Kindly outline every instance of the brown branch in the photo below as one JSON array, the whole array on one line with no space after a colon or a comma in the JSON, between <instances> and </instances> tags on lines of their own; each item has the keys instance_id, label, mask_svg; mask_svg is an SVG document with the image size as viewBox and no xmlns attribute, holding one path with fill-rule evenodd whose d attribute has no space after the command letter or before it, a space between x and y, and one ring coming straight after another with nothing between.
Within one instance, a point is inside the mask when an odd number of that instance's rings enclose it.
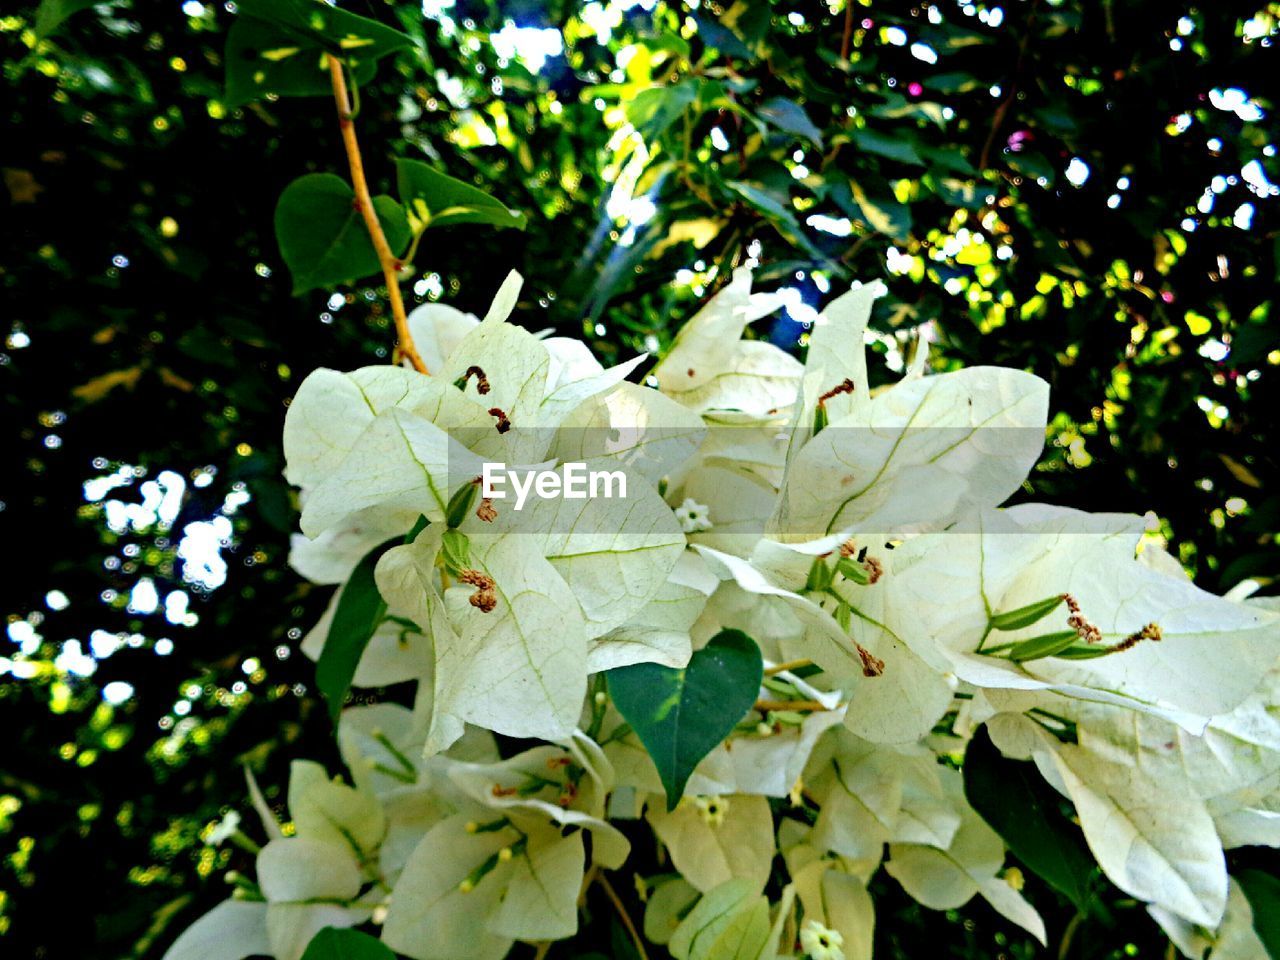
<instances>
[{"instance_id":1,"label":"brown branch","mask_svg":"<svg viewBox=\"0 0 1280 960\"><path fill-rule=\"evenodd\" d=\"M362 159L356 136L351 104L341 61L329 54L327 58L340 126L355 195L355 205L363 219L379 261L386 284L398 341L397 348L400 354L409 359L415 370L424 374L429 372L415 346L409 329L398 278L398 273L402 265L390 247L374 207L364 172Z\"/></svg>"},{"instance_id":2,"label":"brown branch","mask_svg":"<svg viewBox=\"0 0 1280 960\"><path fill-rule=\"evenodd\" d=\"M603 872L597 874L597 880L614 907L628 933L632 939L641 960L648 960L648 956L644 946L644 942L625 908L623 903Z\"/></svg>"},{"instance_id":3,"label":"brown branch","mask_svg":"<svg viewBox=\"0 0 1280 960\"><path fill-rule=\"evenodd\" d=\"M851 42L853 23L853 0L846 0L845 7L845 14L840 54L842 60L847 61L850 53Z\"/></svg>"},{"instance_id":4,"label":"brown branch","mask_svg":"<svg viewBox=\"0 0 1280 960\"><path fill-rule=\"evenodd\" d=\"M998 132L1017 96L1020 79L1024 69L1027 57L1039 0L1034 0L1028 13L1022 37L1019 44L1018 55L1008 94L994 112L991 126L981 152L978 167L979 171L985 170L989 163L991 151L994 145Z\"/></svg>"}]
</instances>

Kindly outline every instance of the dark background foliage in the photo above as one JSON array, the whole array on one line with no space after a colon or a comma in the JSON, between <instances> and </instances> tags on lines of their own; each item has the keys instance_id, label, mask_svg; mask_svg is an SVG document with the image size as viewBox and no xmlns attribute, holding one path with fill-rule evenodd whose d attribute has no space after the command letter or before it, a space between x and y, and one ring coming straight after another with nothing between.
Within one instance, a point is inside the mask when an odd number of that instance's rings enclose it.
<instances>
[{"instance_id":1,"label":"dark background foliage","mask_svg":"<svg viewBox=\"0 0 1280 960\"><path fill-rule=\"evenodd\" d=\"M347 8L403 29L415 39L361 94L360 134L374 185L391 187L393 151L423 159L529 214L527 233L468 226L428 232L405 288L413 303L437 298L480 313L509 268L527 277L519 322L587 337L604 357L662 346L695 304L754 253L759 285L795 288L793 309L757 332L791 346L827 291L856 278L889 283L873 322L891 365L918 346L914 328L926 322L936 368L995 362L1033 370L1053 385L1051 443L1025 494L1089 509L1152 511L1156 528L1204 588L1224 591L1248 576L1270 589L1279 561L1272 425L1280 350L1272 304L1277 271L1274 83L1277 4L1016 0L994 3L856 1L621 5L460 0L454 5L352 0ZM331 103L321 98L224 105L222 52L233 4L117 0L78 12L43 39L36 31L87 3L57 0L0 15L7 127L0 146L5 344L0 360L6 458L0 485L0 541L9 549L0 602L9 627L0 652L0 954L18 957L157 957L182 927L225 894L220 870L245 855L202 843L210 824L245 798L239 768L248 763L277 802L291 757L332 757L329 728L296 642L326 601L285 565L295 506L280 474L279 434L285 403L309 370L385 360L393 340L381 290L367 285L294 297L272 234L272 208L284 185L305 171L345 171ZM937 919L880 877L878 936L884 956L1035 956L1036 946L979 907ZM1063 957L1161 956L1167 944L1139 907L1109 893L1109 916L1074 925ZM563 47L540 67L490 38L508 23L558 32ZM1030 892L1060 942L1073 911L1032 880ZM603 921L589 928L599 949L625 954Z\"/></svg>"}]
</instances>

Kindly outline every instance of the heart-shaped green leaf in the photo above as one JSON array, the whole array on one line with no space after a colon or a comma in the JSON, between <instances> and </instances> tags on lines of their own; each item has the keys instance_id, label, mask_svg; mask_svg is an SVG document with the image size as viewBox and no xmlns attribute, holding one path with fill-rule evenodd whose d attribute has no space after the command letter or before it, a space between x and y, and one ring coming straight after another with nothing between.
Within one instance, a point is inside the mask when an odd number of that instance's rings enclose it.
<instances>
[{"instance_id":1,"label":"heart-shaped green leaf","mask_svg":"<svg viewBox=\"0 0 1280 960\"><path fill-rule=\"evenodd\" d=\"M301 960L395 960L395 954L387 946L377 939L369 935L355 930L326 927L313 936Z\"/></svg>"},{"instance_id":2,"label":"heart-shaped green leaf","mask_svg":"<svg viewBox=\"0 0 1280 960\"><path fill-rule=\"evenodd\" d=\"M755 702L762 681L763 665L760 651L753 639L739 630L722 630L703 648L693 654L686 668L676 669L651 663L637 664L608 671L608 686L615 706L637 734L656 765L666 793L669 811L675 808L696 765L729 734Z\"/></svg>"},{"instance_id":3,"label":"heart-shaped green leaf","mask_svg":"<svg viewBox=\"0 0 1280 960\"><path fill-rule=\"evenodd\" d=\"M354 192L343 179L333 174L307 174L295 180L282 193L275 212L275 228L280 251L292 275L294 294L372 275L380 271L380 264L360 213L356 208ZM412 237L404 211L391 197L377 196L373 202L391 250L399 256L407 247Z\"/></svg>"},{"instance_id":4,"label":"heart-shaped green leaf","mask_svg":"<svg viewBox=\"0 0 1280 960\"><path fill-rule=\"evenodd\" d=\"M398 189L401 201L411 217L421 222L421 228L473 223L490 225L502 228L525 229L526 215L511 211L505 205L478 188L440 172L425 163L401 158L396 160Z\"/></svg>"}]
</instances>

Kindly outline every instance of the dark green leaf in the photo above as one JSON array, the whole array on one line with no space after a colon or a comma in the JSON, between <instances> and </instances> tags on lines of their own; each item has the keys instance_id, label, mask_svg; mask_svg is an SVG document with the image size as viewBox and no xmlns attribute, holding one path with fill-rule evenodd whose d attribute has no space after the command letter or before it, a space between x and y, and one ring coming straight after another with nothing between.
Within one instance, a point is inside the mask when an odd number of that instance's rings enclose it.
<instances>
[{"instance_id":1,"label":"dark green leaf","mask_svg":"<svg viewBox=\"0 0 1280 960\"><path fill-rule=\"evenodd\" d=\"M378 560L389 547L399 541L391 540L375 548L363 557L343 586L316 669L317 686L327 703L332 720L336 724L360 659L371 637L385 616L387 607L376 585L374 573Z\"/></svg>"},{"instance_id":2,"label":"dark green leaf","mask_svg":"<svg viewBox=\"0 0 1280 960\"><path fill-rule=\"evenodd\" d=\"M794 101L780 97L773 97L760 106L757 112L768 122L779 129L810 140L818 147L822 148L823 140L821 131L808 116L803 108Z\"/></svg>"},{"instance_id":3,"label":"dark green leaf","mask_svg":"<svg viewBox=\"0 0 1280 960\"><path fill-rule=\"evenodd\" d=\"M609 691L618 710L636 732L656 766L665 789L669 811L676 806L696 765L723 740L754 704L762 679L763 664L760 650L750 637L738 630L722 630L703 649L696 651L685 669L675 669L647 662L608 671Z\"/></svg>"},{"instance_id":4,"label":"dark green leaf","mask_svg":"<svg viewBox=\"0 0 1280 960\"><path fill-rule=\"evenodd\" d=\"M697 26L698 35L707 45L733 57L748 59L754 57L751 48L731 30L709 16L693 13L693 17Z\"/></svg>"},{"instance_id":5,"label":"dark green leaf","mask_svg":"<svg viewBox=\"0 0 1280 960\"><path fill-rule=\"evenodd\" d=\"M345 62L360 85L373 79L377 60L412 43L408 37L375 21L311 0L244 0L238 6L238 16L229 31L225 53L227 105L236 106L272 93L284 96L314 96L331 94L331 80L325 55L332 54Z\"/></svg>"},{"instance_id":6,"label":"dark green leaf","mask_svg":"<svg viewBox=\"0 0 1280 960\"><path fill-rule=\"evenodd\" d=\"M1234 875L1251 907L1254 929L1272 960L1280 960L1280 875L1251 867Z\"/></svg>"},{"instance_id":7,"label":"dark green leaf","mask_svg":"<svg viewBox=\"0 0 1280 960\"><path fill-rule=\"evenodd\" d=\"M913 138L889 135L868 129L859 129L852 132L852 138L859 150L872 153L905 163L922 164L922 160L915 148Z\"/></svg>"},{"instance_id":8,"label":"dark green leaf","mask_svg":"<svg viewBox=\"0 0 1280 960\"><path fill-rule=\"evenodd\" d=\"M1090 887L1094 866L1080 830L1062 815L1056 793L1046 784L1033 763L1010 760L999 754L984 726L974 737L966 751L963 767L965 794L970 804L1003 839L1008 847L1024 864L1074 903L1081 912L1088 911L1092 898Z\"/></svg>"},{"instance_id":9,"label":"dark green leaf","mask_svg":"<svg viewBox=\"0 0 1280 960\"><path fill-rule=\"evenodd\" d=\"M641 91L626 107L627 120L641 133L647 143L654 141L683 114L684 110L696 101L698 91L696 83L690 79L673 86L654 87Z\"/></svg>"},{"instance_id":10,"label":"dark green leaf","mask_svg":"<svg viewBox=\"0 0 1280 960\"><path fill-rule=\"evenodd\" d=\"M829 259L809 238L789 207L770 193L751 183L743 181L726 181L725 186L739 195L752 207L765 217L783 237L808 253L816 260L830 263Z\"/></svg>"},{"instance_id":11,"label":"dark green leaf","mask_svg":"<svg viewBox=\"0 0 1280 960\"><path fill-rule=\"evenodd\" d=\"M355 930L326 927L314 936L302 956L302 960L395 960L395 953L380 941L369 935Z\"/></svg>"},{"instance_id":12,"label":"dark green leaf","mask_svg":"<svg viewBox=\"0 0 1280 960\"><path fill-rule=\"evenodd\" d=\"M501 228L524 229L528 223L524 214L514 212L482 190L440 172L420 161L400 158L396 160L398 190L401 201L411 217L423 223L423 228L471 223L492 225Z\"/></svg>"},{"instance_id":13,"label":"dark green leaf","mask_svg":"<svg viewBox=\"0 0 1280 960\"><path fill-rule=\"evenodd\" d=\"M63 23L70 15L93 6L103 0L42 0L35 13L34 28L35 33L38 38L47 37Z\"/></svg>"},{"instance_id":14,"label":"dark green leaf","mask_svg":"<svg viewBox=\"0 0 1280 960\"><path fill-rule=\"evenodd\" d=\"M908 205L900 203L893 197L886 194L869 195L857 181L851 180L849 184L852 196L861 213L861 218L875 230L893 239L905 241L909 235L912 224L911 212Z\"/></svg>"},{"instance_id":15,"label":"dark green leaf","mask_svg":"<svg viewBox=\"0 0 1280 960\"><path fill-rule=\"evenodd\" d=\"M1052 185L1056 178L1056 171L1053 165L1044 155L1034 152L1009 153L1007 163L1010 168L1023 175L1036 180L1043 178L1047 181L1047 185Z\"/></svg>"},{"instance_id":16,"label":"dark green leaf","mask_svg":"<svg viewBox=\"0 0 1280 960\"><path fill-rule=\"evenodd\" d=\"M355 207L355 196L350 186L335 174L308 174L292 182L281 195L275 214L275 230L281 253L293 277L294 295L316 288L365 277L378 272L380 265L361 215ZM374 204L390 247L398 255L404 251L412 237L403 208L390 197L374 197Z\"/></svg>"}]
</instances>

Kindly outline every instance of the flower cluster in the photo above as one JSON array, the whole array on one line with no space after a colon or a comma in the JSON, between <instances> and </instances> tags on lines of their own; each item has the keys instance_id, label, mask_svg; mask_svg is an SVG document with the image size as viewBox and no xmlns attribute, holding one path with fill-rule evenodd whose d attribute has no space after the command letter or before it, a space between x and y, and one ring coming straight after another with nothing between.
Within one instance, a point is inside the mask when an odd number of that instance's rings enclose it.
<instances>
[{"instance_id":1,"label":"flower cluster","mask_svg":"<svg viewBox=\"0 0 1280 960\"><path fill-rule=\"evenodd\" d=\"M1225 848L1280 843L1280 618L1271 602L1216 597L1198 589L1131 515L1085 513L1032 502L1005 507L1040 457L1048 413L1048 384L1027 372L989 366L931 375L923 347L901 381L872 390L863 342L878 283L856 287L831 302L811 332L805 362L744 332L780 305L742 270L687 324L641 386L626 379L644 358L605 370L580 341L538 337L509 321L521 284L513 274L483 321L440 304L418 308L409 323L431 376L393 366L312 373L289 408L284 438L289 480L300 488L303 510L291 562L317 584L347 584L367 559L385 612L373 626L351 682L361 689L415 684L413 698L343 709L337 731L350 782L332 781L316 764L295 763L288 790L288 833L253 789L267 842L257 855L257 876L178 940L169 959L265 955L297 960L318 929L369 924L396 953L419 960L500 960L515 944L573 937L582 895L593 878L626 865L631 845L615 824L632 820L667 851L675 873L635 879L646 903L642 933L680 960L870 959L876 911L867 884L882 868L924 907L946 911L977 897L1043 942L1047 933L998 834L966 799L965 754L980 736L1009 760L1032 761L1050 788L1073 806L1089 850L1110 882L1141 902L1187 956L1260 957L1248 903L1226 870ZM644 717L611 693L616 673L641 667L664 672L678 691L716 673L694 663L725 630L747 634L765 664L750 710L721 719L730 733L697 755L671 797L670 757L654 755L648 731L673 722L670 702ZM625 499L533 499L522 512L475 495L484 462L557 468L572 461L626 473ZM302 647L322 661L335 633L344 586ZM714 688L697 709L715 711Z\"/></svg>"}]
</instances>

